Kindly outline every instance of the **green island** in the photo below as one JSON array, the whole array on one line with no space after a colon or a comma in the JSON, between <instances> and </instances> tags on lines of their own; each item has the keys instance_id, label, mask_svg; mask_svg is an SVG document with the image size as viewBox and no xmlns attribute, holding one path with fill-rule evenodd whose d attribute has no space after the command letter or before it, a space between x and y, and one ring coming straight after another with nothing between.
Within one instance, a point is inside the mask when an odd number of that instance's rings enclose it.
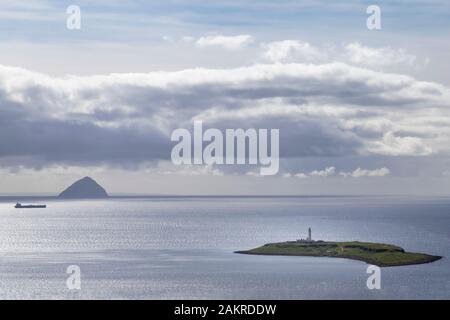
<instances>
[{"instance_id":1,"label":"green island","mask_svg":"<svg viewBox=\"0 0 450 320\"><path fill-rule=\"evenodd\" d=\"M344 258L363 261L367 263L381 267L400 266L429 263L433 262L442 258L441 256L436 256L420 253L407 252L402 248L394 245L378 243L360 242L356 241L348 242L338 242L306 240L302 240L282 242L280 243L269 243L254 249L243 251L236 251L236 253L259 255L273 255L296 256L329 257Z\"/></svg>"}]
</instances>

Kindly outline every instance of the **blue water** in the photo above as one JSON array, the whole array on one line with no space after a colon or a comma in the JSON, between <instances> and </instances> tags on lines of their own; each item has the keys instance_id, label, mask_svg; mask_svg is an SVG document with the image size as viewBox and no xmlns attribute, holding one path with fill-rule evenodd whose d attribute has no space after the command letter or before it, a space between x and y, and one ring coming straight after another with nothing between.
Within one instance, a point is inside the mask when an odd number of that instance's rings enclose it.
<instances>
[{"instance_id":1,"label":"blue water","mask_svg":"<svg viewBox=\"0 0 450 320\"><path fill-rule=\"evenodd\" d=\"M450 198L377 197L219 198L154 197L143 199L113 199L98 201L66 201L46 200L48 209L13 209L13 202L3 198L0 203L0 298L19 299L61 298L66 299L343 299L450 299ZM430 264L400 267L381 268L381 290L369 290L366 285L368 265L363 262L331 258L259 256L239 255L232 251L252 248L268 242L292 240L305 237L308 227L312 228L313 238L327 240L354 240L390 243L401 246L407 250L440 255L446 258ZM77 264L81 270L81 290L69 290L66 285L66 267Z\"/></svg>"}]
</instances>

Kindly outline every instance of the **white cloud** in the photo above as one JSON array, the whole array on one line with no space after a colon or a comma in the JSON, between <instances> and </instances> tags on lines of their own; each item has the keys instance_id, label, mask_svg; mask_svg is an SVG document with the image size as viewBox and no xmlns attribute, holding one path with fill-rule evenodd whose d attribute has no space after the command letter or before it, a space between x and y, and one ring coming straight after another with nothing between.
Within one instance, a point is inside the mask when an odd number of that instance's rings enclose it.
<instances>
[{"instance_id":1,"label":"white cloud","mask_svg":"<svg viewBox=\"0 0 450 320\"><path fill-rule=\"evenodd\" d=\"M390 174L390 170L385 167L377 169L371 170L358 168L351 172L342 172L344 171L339 172L339 175L345 177L345 178L350 177L356 178L363 177L381 177L386 176ZM336 175L336 170L334 166L330 166L322 170L314 170L308 173L298 173L293 175L288 172L283 176L287 178L292 177L296 177L301 179L305 179L311 177L331 177Z\"/></svg>"},{"instance_id":2,"label":"white cloud","mask_svg":"<svg viewBox=\"0 0 450 320\"><path fill-rule=\"evenodd\" d=\"M403 49L395 49L388 47L375 48L366 46L356 42L354 42L345 46L346 55L349 62L356 64L362 65L375 66L382 66L404 64L411 66L417 61L417 57L408 53Z\"/></svg>"},{"instance_id":3,"label":"white cloud","mask_svg":"<svg viewBox=\"0 0 450 320\"><path fill-rule=\"evenodd\" d=\"M196 40L196 45L201 48L215 46L222 47L228 50L237 50L247 45L252 43L254 40L251 35L244 34L242 35L229 36L219 35L213 35L201 37Z\"/></svg>"},{"instance_id":4,"label":"white cloud","mask_svg":"<svg viewBox=\"0 0 450 320\"><path fill-rule=\"evenodd\" d=\"M309 175L313 177L315 176L322 177L326 177L331 176L335 174L335 167L331 166L333 167L328 167L323 170L315 170L309 173Z\"/></svg>"},{"instance_id":5,"label":"white cloud","mask_svg":"<svg viewBox=\"0 0 450 320\"><path fill-rule=\"evenodd\" d=\"M321 60L325 58L324 54L317 48L308 43L297 40L282 40L284 41L279 41L262 44L263 49L265 50L263 56L270 61L275 62L297 61L299 62L304 61L308 61Z\"/></svg>"},{"instance_id":6,"label":"white cloud","mask_svg":"<svg viewBox=\"0 0 450 320\"><path fill-rule=\"evenodd\" d=\"M396 136L393 132L389 131L383 135L383 139L373 142L372 146L368 146L368 151L374 153L382 155L396 156L409 155L418 155L423 156L432 154L432 148L426 144L426 143L423 139L418 137L404 136Z\"/></svg>"},{"instance_id":7,"label":"white cloud","mask_svg":"<svg viewBox=\"0 0 450 320\"><path fill-rule=\"evenodd\" d=\"M331 166L326 168L322 170L314 170L308 173L297 173L293 175L293 176L297 178L304 179L311 177L326 177L333 176L335 173L335 167Z\"/></svg>"},{"instance_id":8,"label":"white cloud","mask_svg":"<svg viewBox=\"0 0 450 320\"><path fill-rule=\"evenodd\" d=\"M177 43L194 44L197 48L218 47L223 48L227 50L238 50L243 48L251 44L255 41L251 35L244 34L240 35L227 36L221 35L212 35L202 36L197 38L192 36L184 36L180 37L164 36L162 37L163 41L170 43Z\"/></svg>"},{"instance_id":9,"label":"white cloud","mask_svg":"<svg viewBox=\"0 0 450 320\"><path fill-rule=\"evenodd\" d=\"M369 67L379 67L401 66L410 67L418 64L419 61L417 57L409 53L404 49L400 48L382 47L371 47L363 45L357 42L336 46L328 45L316 46L300 40L284 40L261 44L263 51L263 57L269 61L274 62L325 62L340 61L340 62ZM423 65L429 64L429 58L424 58Z\"/></svg>"},{"instance_id":10,"label":"white cloud","mask_svg":"<svg viewBox=\"0 0 450 320\"><path fill-rule=\"evenodd\" d=\"M390 170L388 168L384 167L382 168L371 170L358 168L352 172L340 172L339 174L345 177L351 177L355 178L366 177L382 177L386 176L390 174Z\"/></svg>"},{"instance_id":11,"label":"white cloud","mask_svg":"<svg viewBox=\"0 0 450 320\"><path fill-rule=\"evenodd\" d=\"M156 168L147 169L146 172L164 175L171 175L194 176L223 176L224 172L210 165L185 165L175 166L170 162L164 161L160 161Z\"/></svg>"}]
</instances>

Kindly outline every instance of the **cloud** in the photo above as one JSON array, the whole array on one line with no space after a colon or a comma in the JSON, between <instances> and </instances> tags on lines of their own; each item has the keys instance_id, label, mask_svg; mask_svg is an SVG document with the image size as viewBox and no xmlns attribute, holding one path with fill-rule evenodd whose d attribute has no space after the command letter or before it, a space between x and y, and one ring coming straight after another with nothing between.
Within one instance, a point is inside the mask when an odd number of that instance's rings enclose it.
<instances>
[{"instance_id":1,"label":"cloud","mask_svg":"<svg viewBox=\"0 0 450 320\"><path fill-rule=\"evenodd\" d=\"M231 69L190 69L173 72L158 72L57 78L19 68L0 66L0 166L7 167L25 166L37 169L53 165L108 165L134 169L169 159L171 146L170 135L175 128L191 128L194 119L203 119L205 128L280 128L280 154L282 158L311 157L336 157L358 155L373 156L378 155L390 157L448 155L450 151L449 89L436 83L420 81L408 76L373 71L341 63L315 64L280 64L263 64Z\"/></svg>"},{"instance_id":2,"label":"cloud","mask_svg":"<svg viewBox=\"0 0 450 320\"><path fill-rule=\"evenodd\" d=\"M351 177L355 178L366 177L381 177L386 176L390 174L390 170L384 166L383 168L371 170L358 168L351 172L342 172L344 171L339 172L339 176L346 177L344 178ZM285 178L296 177L302 179L313 177L321 177L323 178L336 176L336 170L334 166L330 166L322 170L314 170L308 173L295 173L297 174L285 173L284 176Z\"/></svg>"},{"instance_id":3,"label":"cloud","mask_svg":"<svg viewBox=\"0 0 450 320\"><path fill-rule=\"evenodd\" d=\"M384 167L383 168L371 170L358 168L352 172L340 172L339 174L344 177L351 177L355 178L366 177L382 177L386 176L390 174L390 170L388 168Z\"/></svg>"},{"instance_id":4,"label":"cloud","mask_svg":"<svg viewBox=\"0 0 450 320\"><path fill-rule=\"evenodd\" d=\"M252 35L243 34L241 35L226 36L222 35L212 35L202 36L197 38L192 36L183 36L178 38L170 36L163 36L162 38L164 42L171 43L176 43L193 44L197 47L200 48L217 47L232 51L235 51L243 48L251 44L255 41Z\"/></svg>"},{"instance_id":5,"label":"cloud","mask_svg":"<svg viewBox=\"0 0 450 320\"><path fill-rule=\"evenodd\" d=\"M254 40L252 36L245 34L240 35L231 36L217 35L213 35L201 37L196 40L196 45L201 48L217 46L222 47L228 50L237 50L247 45L252 43Z\"/></svg>"},{"instance_id":6,"label":"cloud","mask_svg":"<svg viewBox=\"0 0 450 320\"><path fill-rule=\"evenodd\" d=\"M210 165L186 165L176 166L169 162L165 161L162 161L158 163L157 167L153 169L147 170L148 172L153 173L164 175L172 175L193 176L223 176L224 172Z\"/></svg>"},{"instance_id":7,"label":"cloud","mask_svg":"<svg viewBox=\"0 0 450 320\"><path fill-rule=\"evenodd\" d=\"M284 40L260 44L263 51L263 57L267 60L273 62L298 62L302 63L307 62L331 62L336 61L367 67L374 67L378 68L385 67L400 66L411 67L419 63L419 59L402 48L380 47L369 47L356 42L334 46L329 45L315 46L310 43L299 40ZM425 65L429 63L429 59L427 58L421 62Z\"/></svg>"},{"instance_id":8,"label":"cloud","mask_svg":"<svg viewBox=\"0 0 450 320\"><path fill-rule=\"evenodd\" d=\"M322 177L326 177L331 176L335 174L335 167L328 167L323 170L315 170L309 173L309 176L315 177L313 176Z\"/></svg>"},{"instance_id":9,"label":"cloud","mask_svg":"<svg viewBox=\"0 0 450 320\"><path fill-rule=\"evenodd\" d=\"M284 41L279 41L262 44L263 49L265 50L263 56L270 61L274 62L299 61L312 61L321 60L325 59L325 55L317 48L308 43L297 40L282 40Z\"/></svg>"},{"instance_id":10,"label":"cloud","mask_svg":"<svg viewBox=\"0 0 450 320\"><path fill-rule=\"evenodd\" d=\"M357 42L353 42L345 46L346 55L349 62L361 65L376 66L382 66L403 64L411 66L417 61L417 57L408 53L403 49L395 49L388 47L374 48L363 45Z\"/></svg>"},{"instance_id":11,"label":"cloud","mask_svg":"<svg viewBox=\"0 0 450 320\"><path fill-rule=\"evenodd\" d=\"M383 155L397 156L414 154L417 155L428 155L432 154L432 148L426 144L426 142L422 139L418 137L402 136L397 136L392 132L388 132L383 135L383 139L377 141L372 144L374 145L367 148L370 152Z\"/></svg>"},{"instance_id":12,"label":"cloud","mask_svg":"<svg viewBox=\"0 0 450 320\"><path fill-rule=\"evenodd\" d=\"M286 174L286 177L294 177L302 179L304 179L312 177L325 177L334 176L336 171L335 167L333 165L322 170L314 170L308 173L303 173L289 174L291 173Z\"/></svg>"}]
</instances>

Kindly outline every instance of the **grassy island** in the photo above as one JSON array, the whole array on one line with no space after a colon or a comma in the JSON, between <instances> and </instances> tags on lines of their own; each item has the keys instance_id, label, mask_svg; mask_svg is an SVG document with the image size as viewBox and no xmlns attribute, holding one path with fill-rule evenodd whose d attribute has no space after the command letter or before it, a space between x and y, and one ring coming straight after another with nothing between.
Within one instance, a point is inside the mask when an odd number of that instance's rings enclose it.
<instances>
[{"instance_id":1,"label":"grassy island","mask_svg":"<svg viewBox=\"0 0 450 320\"><path fill-rule=\"evenodd\" d=\"M270 243L257 248L245 251L238 251L235 253L261 255L277 255L300 256L327 257L331 257L344 258L363 261L380 267L399 266L429 263L440 259L443 257L430 255L422 253L405 252L403 248L393 245L377 243L357 242L339 242L317 241L297 240L299 241L290 241L279 243Z\"/></svg>"}]
</instances>

